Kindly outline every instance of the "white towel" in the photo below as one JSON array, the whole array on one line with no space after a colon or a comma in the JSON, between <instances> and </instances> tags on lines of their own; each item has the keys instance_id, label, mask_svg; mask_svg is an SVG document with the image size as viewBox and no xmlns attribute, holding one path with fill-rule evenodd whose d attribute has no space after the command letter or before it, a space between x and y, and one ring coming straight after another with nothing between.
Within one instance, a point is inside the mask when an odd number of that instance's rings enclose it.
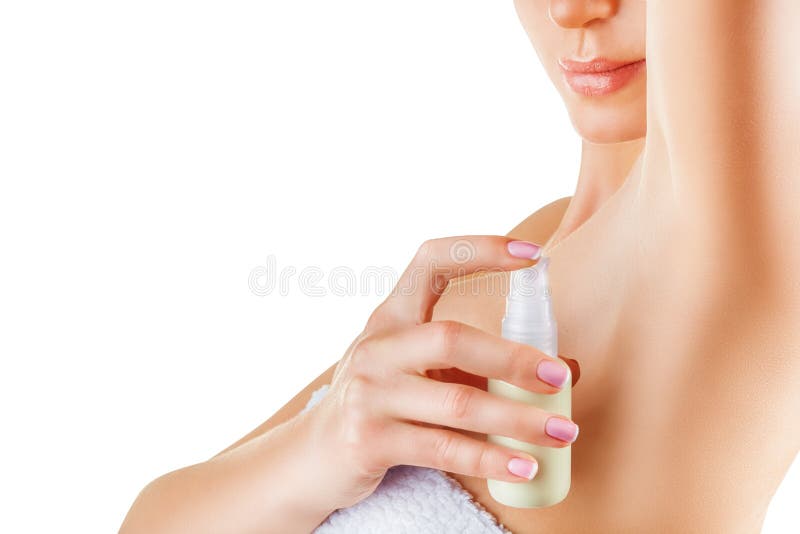
<instances>
[{"instance_id":1,"label":"white towel","mask_svg":"<svg viewBox=\"0 0 800 534\"><path fill-rule=\"evenodd\" d=\"M350 507L336 510L315 530L314 534L334 534L338 533L361 534L512 534L492 514L487 511L453 478L441 470L415 466L399 465L389 469L381 483L369 497ZM327 384L315 391L303 411L308 410L321 400L329 388Z\"/></svg>"}]
</instances>

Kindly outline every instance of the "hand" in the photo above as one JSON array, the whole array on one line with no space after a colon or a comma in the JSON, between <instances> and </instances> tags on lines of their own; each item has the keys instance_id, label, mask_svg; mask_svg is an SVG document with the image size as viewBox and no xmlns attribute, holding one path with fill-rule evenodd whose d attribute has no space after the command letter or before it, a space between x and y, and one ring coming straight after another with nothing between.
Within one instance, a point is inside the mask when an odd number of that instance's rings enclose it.
<instances>
[{"instance_id":1,"label":"hand","mask_svg":"<svg viewBox=\"0 0 800 534\"><path fill-rule=\"evenodd\" d=\"M350 506L372 494L390 467L401 464L423 466L477 477L511 481L527 481L536 474L536 460L528 454L467 436L462 431L502 435L542 446L563 447L571 443L563 430L554 437L546 432L547 421L554 417L570 435L571 420L521 402L496 396L485 391L486 378L499 379L538 393L557 393L568 374L567 365L533 347L508 340L457 321L431 321L433 307L450 279L480 270L514 270L534 265L535 244L509 245L514 239L502 236L461 236L425 241L401 277L395 290L371 315L362 333L354 340L337 367L327 396L301 421L312 437L319 465L315 469L315 479L338 498L335 508ZM460 241L469 242L474 253L467 261L450 256ZM573 360L571 374L576 382L579 370Z\"/></svg>"}]
</instances>

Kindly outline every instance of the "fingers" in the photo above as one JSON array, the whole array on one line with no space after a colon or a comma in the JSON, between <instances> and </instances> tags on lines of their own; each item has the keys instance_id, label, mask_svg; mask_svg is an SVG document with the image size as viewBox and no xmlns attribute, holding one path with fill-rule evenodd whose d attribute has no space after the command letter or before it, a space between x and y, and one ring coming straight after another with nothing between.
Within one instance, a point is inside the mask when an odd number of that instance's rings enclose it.
<instances>
[{"instance_id":1,"label":"fingers","mask_svg":"<svg viewBox=\"0 0 800 534\"><path fill-rule=\"evenodd\" d=\"M446 426L475 432L505 436L528 443L559 448L569 445L578 437L578 426L568 418L522 402L501 397L468 385L438 382L425 377L410 375L404 375L396 380L391 394L375 399L386 413L395 418Z\"/></svg>"},{"instance_id":2,"label":"fingers","mask_svg":"<svg viewBox=\"0 0 800 534\"><path fill-rule=\"evenodd\" d=\"M424 242L402 275L391 295L375 310L370 318L370 323L379 326L426 323L431 319L433 307L451 279L478 271L500 271L515 270L533 265L540 250L538 245L503 236L483 235L469 235L432 239Z\"/></svg>"},{"instance_id":3,"label":"fingers","mask_svg":"<svg viewBox=\"0 0 800 534\"><path fill-rule=\"evenodd\" d=\"M451 368L449 369L435 369L426 371L426 376L442 382L454 382L467 384L487 391L487 381L485 377L466 372L457 368ZM572 382L573 389L581 376L580 365L577 360L563 356L558 356L571 368Z\"/></svg>"},{"instance_id":4,"label":"fingers","mask_svg":"<svg viewBox=\"0 0 800 534\"><path fill-rule=\"evenodd\" d=\"M427 467L476 477L514 482L523 482L533 479L539 467L536 461L531 455L495 444L474 439L448 429L424 427L408 423L400 423L392 427L391 435L381 442L384 443L385 465L395 465L400 464Z\"/></svg>"},{"instance_id":5,"label":"fingers","mask_svg":"<svg viewBox=\"0 0 800 534\"><path fill-rule=\"evenodd\" d=\"M496 336L466 324L455 321L434 321L417 326L405 328L383 335L374 335L363 341L360 350L369 353L362 359L363 365L384 368L388 366L423 375L429 370L455 368L484 377L502 380L527 390L540 393L557 393L569 379L570 369L561 359L548 356L534 347Z\"/></svg>"}]
</instances>

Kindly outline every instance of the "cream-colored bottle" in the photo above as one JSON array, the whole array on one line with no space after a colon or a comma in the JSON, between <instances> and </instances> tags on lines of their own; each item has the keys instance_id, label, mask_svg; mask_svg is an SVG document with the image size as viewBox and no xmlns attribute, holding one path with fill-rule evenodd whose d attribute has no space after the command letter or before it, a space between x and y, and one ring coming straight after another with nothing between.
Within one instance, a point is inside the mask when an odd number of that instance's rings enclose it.
<instances>
[{"instance_id":1,"label":"cream-colored bottle","mask_svg":"<svg viewBox=\"0 0 800 534\"><path fill-rule=\"evenodd\" d=\"M533 346L552 357L557 358L557 326L553 313L547 271L549 260L545 257L533 266L512 272L509 292L506 303L506 311L502 324L502 337ZM538 462L538 471L530 482L509 482L491 479L487 480L489 492L493 498L504 505L523 508L537 508L551 506L563 500L568 495L571 479L571 445L559 448L534 445L503 436L489 435L488 441L530 453ZM503 381L494 379L488 379L488 392L534 405L546 411L571 418L571 390L572 378L570 374L562 390L554 394L542 394L529 391Z\"/></svg>"}]
</instances>

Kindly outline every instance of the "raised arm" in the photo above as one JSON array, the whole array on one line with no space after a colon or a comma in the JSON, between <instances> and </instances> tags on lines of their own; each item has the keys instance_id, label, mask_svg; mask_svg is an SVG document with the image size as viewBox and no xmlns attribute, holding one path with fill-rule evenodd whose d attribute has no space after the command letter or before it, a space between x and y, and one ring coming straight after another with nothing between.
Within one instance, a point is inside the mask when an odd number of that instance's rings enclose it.
<instances>
[{"instance_id":1,"label":"raised arm","mask_svg":"<svg viewBox=\"0 0 800 534\"><path fill-rule=\"evenodd\" d=\"M692 218L701 246L716 247L729 258L738 250L743 254L736 259L761 258L766 266L786 270L800 268L800 177L800 3L796 0L647 0L648 127L645 169L668 168L671 193ZM648 161L666 155L668 161Z\"/></svg>"}]
</instances>

